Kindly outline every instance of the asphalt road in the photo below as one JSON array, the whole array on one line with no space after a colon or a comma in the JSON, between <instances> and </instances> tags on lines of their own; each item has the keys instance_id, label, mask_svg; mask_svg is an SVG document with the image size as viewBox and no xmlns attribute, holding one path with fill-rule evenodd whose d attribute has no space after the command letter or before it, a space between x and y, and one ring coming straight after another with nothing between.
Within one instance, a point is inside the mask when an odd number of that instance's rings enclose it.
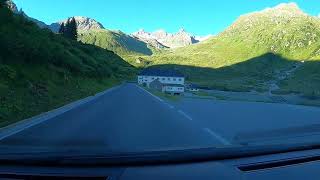
<instances>
[{"instance_id":1,"label":"asphalt road","mask_svg":"<svg viewBox=\"0 0 320 180\"><path fill-rule=\"evenodd\" d=\"M86 150L105 149L109 151L124 152L178 149L210 147L222 147L237 144L234 137L256 137L274 135L284 135L278 132L293 133L304 133L310 130L320 132L320 108L279 104L244 102L220 101L201 99L192 99L186 98L173 102L168 102L154 96L143 89L133 84L124 84L118 88L105 94L98 99L60 115L5 138L0 138L0 145L39 148L47 148L51 150L68 149L77 149Z\"/></svg>"},{"instance_id":2,"label":"asphalt road","mask_svg":"<svg viewBox=\"0 0 320 180\"><path fill-rule=\"evenodd\" d=\"M172 105L181 110L188 113L189 116L198 122L198 125L208 128L228 141L234 143L236 136L241 137L261 139L271 137L275 139L281 136L286 138L290 137L295 138L312 131L315 134L320 134L320 107L313 107L293 105L272 103L225 101L221 101L205 99L197 99L185 98L180 101L174 102Z\"/></svg>"},{"instance_id":3,"label":"asphalt road","mask_svg":"<svg viewBox=\"0 0 320 180\"><path fill-rule=\"evenodd\" d=\"M103 148L111 151L124 152L141 151L206 147L223 145L220 140L215 137L210 130L205 129L196 122L190 119L187 114L165 102L133 84L124 84L119 88L104 95L97 100L81 106L59 116L48 120L11 136L7 137L0 141L0 145L47 148L53 149L66 148L90 148L88 149Z\"/></svg>"}]
</instances>

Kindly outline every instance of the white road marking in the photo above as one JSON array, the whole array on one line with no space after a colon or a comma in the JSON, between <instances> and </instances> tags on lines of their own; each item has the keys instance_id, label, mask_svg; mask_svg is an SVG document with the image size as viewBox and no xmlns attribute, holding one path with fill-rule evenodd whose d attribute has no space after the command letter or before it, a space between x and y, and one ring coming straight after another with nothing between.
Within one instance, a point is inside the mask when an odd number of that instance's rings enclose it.
<instances>
[{"instance_id":1,"label":"white road marking","mask_svg":"<svg viewBox=\"0 0 320 180\"><path fill-rule=\"evenodd\" d=\"M24 127L19 127L12 131L10 131L6 133L3 134L5 135L1 135L0 140L0 141L8 137L16 134L27 129L43 122L51 118L44 118L44 119L37 121L31 123L23 126Z\"/></svg>"},{"instance_id":2,"label":"white road marking","mask_svg":"<svg viewBox=\"0 0 320 180\"><path fill-rule=\"evenodd\" d=\"M226 145L231 145L231 143L226 139L216 133L210 129L208 128L204 128L205 131L209 133L209 134L213 136L223 144Z\"/></svg>"},{"instance_id":3,"label":"white road marking","mask_svg":"<svg viewBox=\"0 0 320 180\"><path fill-rule=\"evenodd\" d=\"M191 120L193 120L191 117L184 112L180 110L178 110L178 112L188 119Z\"/></svg>"},{"instance_id":4,"label":"white road marking","mask_svg":"<svg viewBox=\"0 0 320 180\"><path fill-rule=\"evenodd\" d=\"M137 87L143 90L143 91L147 93L161 102L164 102L162 99L154 95L141 87L137 85L134 85Z\"/></svg>"},{"instance_id":5,"label":"white road marking","mask_svg":"<svg viewBox=\"0 0 320 180\"><path fill-rule=\"evenodd\" d=\"M163 103L166 104L170 109L174 109L174 106L168 103Z\"/></svg>"}]
</instances>

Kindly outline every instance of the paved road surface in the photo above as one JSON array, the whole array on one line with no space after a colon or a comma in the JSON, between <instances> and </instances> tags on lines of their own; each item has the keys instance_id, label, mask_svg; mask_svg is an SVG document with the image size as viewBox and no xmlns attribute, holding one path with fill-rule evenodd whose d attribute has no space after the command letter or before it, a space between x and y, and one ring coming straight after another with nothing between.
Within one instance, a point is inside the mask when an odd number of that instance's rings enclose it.
<instances>
[{"instance_id":1,"label":"paved road surface","mask_svg":"<svg viewBox=\"0 0 320 180\"><path fill-rule=\"evenodd\" d=\"M82 106L64 114L27 129L21 132L6 138L0 141L0 145L13 145L37 147L44 147L57 148L61 147L84 148L106 148L111 151L131 151L152 150L185 148L204 147L219 145L222 143L195 122L190 120L184 113L173 108L169 105L133 84L125 84L119 88L106 94L96 101Z\"/></svg>"},{"instance_id":2,"label":"paved road surface","mask_svg":"<svg viewBox=\"0 0 320 180\"><path fill-rule=\"evenodd\" d=\"M279 104L221 101L217 101L201 99L190 99L186 98L176 102L167 102L159 98L154 96L133 84L124 84L119 88L104 95L97 100L72 110L64 114L27 129L4 139L0 141L0 145L12 145L36 147L62 148L76 148L87 149L102 148L111 151L140 151L206 147L230 145L238 134L249 132L261 132L281 128L296 127L313 124L320 125L320 108Z\"/></svg>"},{"instance_id":3,"label":"paved road surface","mask_svg":"<svg viewBox=\"0 0 320 180\"><path fill-rule=\"evenodd\" d=\"M180 109L185 112L187 112L189 116L197 121L199 125L210 128L210 129L231 142L233 141L236 136L245 134L253 136L269 136L272 134L279 134L278 132L286 130L286 131L291 133L290 135L299 135L300 132L304 133L310 130L314 130L318 129L320 134L320 108L314 107L291 105L284 104L266 103L252 102L220 101L205 99L196 99L187 98L176 102L172 105Z\"/></svg>"}]
</instances>

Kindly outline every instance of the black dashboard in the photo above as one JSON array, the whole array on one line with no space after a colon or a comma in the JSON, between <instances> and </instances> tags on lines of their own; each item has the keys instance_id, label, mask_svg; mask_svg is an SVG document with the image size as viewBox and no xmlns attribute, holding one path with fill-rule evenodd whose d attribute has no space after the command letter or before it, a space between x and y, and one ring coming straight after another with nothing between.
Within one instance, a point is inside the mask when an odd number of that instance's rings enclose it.
<instances>
[{"instance_id":1,"label":"black dashboard","mask_svg":"<svg viewBox=\"0 0 320 180\"><path fill-rule=\"evenodd\" d=\"M307 151L301 151L260 156L244 158L233 159L213 161L207 161L187 163L169 164L154 165L124 166L105 167L100 165L87 167L85 166L25 166L0 164L0 179L97 179L120 180L162 180L166 179L183 180L216 179L235 180L260 180L281 179L300 180L319 179L320 161L320 150L309 150Z\"/></svg>"}]
</instances>

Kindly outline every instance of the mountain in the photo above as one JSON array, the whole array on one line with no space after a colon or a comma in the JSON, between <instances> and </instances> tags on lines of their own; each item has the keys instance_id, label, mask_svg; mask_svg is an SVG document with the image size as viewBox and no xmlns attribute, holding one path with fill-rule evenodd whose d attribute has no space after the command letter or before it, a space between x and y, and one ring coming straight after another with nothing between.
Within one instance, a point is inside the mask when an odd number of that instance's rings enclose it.
<instances>
[{"instance_id":1,"label":"mountain","mask_svg":"<svg viewBox=\"0 0 320 180\"><path fill-rule=\"evenodd\" d=\"M78 40L86 44L91 44L114 52L121 56L142 55L150 55L154 52L151 50L157 48L126 34L120 31L112 31L104 28L102 24L95 20L87 17L75 16L59 22L51 24L49 27L53 32L58 33L59 30L62 23L65 23L72 18L75 18L77 25L78 36Z\"/></svg>"},{"instance_id":2,"label":"mountain","mask_svg":"<svg viewBox=\"0 0 320 180\"><path fill-rule=\"evenodd\" d=\"M291 3L286 4L281 4L273 8L268 8L264 10L240 16L230 27L218 35L202 43L175 50L169 54L188 58L180 63L188 63L191 65L198 65L210 67L219 67L234 64L270 52L281 55L290 59L313 59L318 57L320 30L320 22L318 18L306 14L298 8L297 4ZM187 59L192 59L192 61L188 61Z\"/></svg>"},{"instance_id":3,"label":"mountain","mask_svg":"<svg viewBox=\"0 0 320 180\"><path fill-rule=\"evenodd\" d=\"M86 17L78 16L71 17L61 21L48 25L41 21L28 16L26 13L21 10L18 10L16 4L11 0L7 0L6 3L8 7L13 13L22 15L29 20L35 23L41 28L47 28L51 30L52 32L57 33L58 33L59 30L62 23L66 23L68 21L72 18L75 18L77 25L78 30L87 31L85 30L98 29L104 29L103 25L95 20L91 18Z\"/></svg>"},{"instance_id":4,"label":"mountain","mask_svg":"<svg viewBox=\"0 0 320 180\"><path fill-rule=\"evenodd\" d=\"M8 9L12 11L14 14L18 14L23 16L27 19L35 23L41 28L48 28L48 25L47 25L43 22L36 19L29 17L24 11L23 12L21 8L19 11L15 3L11 0L7 0L6 2Z\"/></svg>"},{"instance_id":5,"label":"mountain","mask_svg":"<svg viewBox=\"0 0 320 180\"><path fill-rule=\"evenodd\" d=\"M18 13L19 12L17 7L15 3L11 0L5 0L6 5L8 8L10 10L14 13Z\"/></svg>"},{"instance_id":6,"label":"mountain","mask_svg":"<svg viewBox=\"0 0 320 180\"><path fill-rule=\"evenodd\" d=\"M195 38L182 30L178 33L174 34L168 34L167 32L163 38L159 32L155 32L154 34L157 39L149 38L143 38L143 36L130 36L120 31L113 31L105 29L102 24L95 20L91 18L86 17L78 16L71 17L61 21L47 25L41 21L30 17L25 14L22 10L18 11L16 6L11 0L7 1L7 5L14 13L18 14L22 14L24 17L38 25L41 28L46 28L50 29L53 33L58 33L59 30L62 23L66 23L68 21L72 18L75 18L77 25L77 29L79 33L79 41L82 41L83 43L96 45L105 49L113 51L120 55L124 56L141 55L150 55L157 51L169 48L158 41L160 41L173 47L179 47L198 42Z\"/></svg>"},{"instance_id":7,"label":"mountain","mask_svg":"<svg viewBox=\"0 0 320 180\"><path fill-rule=\"evenodd\" d=\"M0 1L0 103L0 127L47 111L61 106L64 104L92 95L124 80L132 77L136 70L113 52L91 45L87 45L71 40L67 39L60 35L55 34L47 29L42 29L25 17L11 12Z\"/></svg>"},{"instance_id":8,"label":"mountain","mask_svg":"<svg viewBox=\"0 0 320 180\"><path fill-rule=\"evenodd\" d=\"M118 54L121 55L152 55L152 50L148 45L148 44L142 41L136 39L120 31L112 31L104 29L91 29L93 30L88 30L84 31L82 30L78 31L78 40L84 43L88 44L92 44L100 47L106 49L113 51Z\"/></svg>"},{"instance_id":9,"label":"mountain","mask_svg":"<svg viewBox=\"0 0 320 180\"><path fill-rule=\"evenodd\" d=\"M150 45L156 48L161 49L165 48L169 48L170 47L166 46L159 42L157 38L153 36L152 35L152 34L147 32L142 29L137 32L131 34L131 36Z\"/></svg>"},{"instance_id":10,"label":"mountain","mask_svg":"<svg viewBox=\"0 0 320 180\"><path fill-rule=\"evenodd\" d=\"M281 4L273 8L268 8L260 12L256 12L242 16L224 32L220 34L219 39L223 39L230 40L235 43L239 40L242 40L241 44L247 44L251 50L262 53L268 51L283 55L289 58L298 59L308 59L318 55L317 51L319 47L318 39L320 35L319 32L320 23L318 18L306 14L294 3L290 3L286 4Z\"/></svg>"},{"instance_id":11,"label":"mountain","mask_svg":"<svg viewBox=\"0 0 320 180\"><path fill-rule=\"evenodd\" d=\"M189 45L194 44L199 42L199 40L196 40L195 37L186 32L184 29L180 29L178 33L172 34L168 33L163 30L156 31L151 33L147 32L142 29L137 32L133 33L132 32L132 36L147 43L151 43L154 46L160 48L168 47L169 48L173 48L184 47Z\"/></svg>"},{"instance_id":12,"label":"mountain","mask_svg":"<svg viewBox=\"0 0 320 180\"><path fill-rule=\"evenodd\" d=\"M318 63L320 59L320 18L305 14L295 3L287 3L271 8L241 16L228 28L220 34L205 41L194 45L163 52L152 57L153 65L174 64L183 68L191 80L207 86L232 90L266 90L266 82L277 79L277 72L288 69L298 62L305 61L311 62L302 64L300 68L296 72L298 74L303 74L303 76L296 76L294 71L292 76L279 83L282 87L288 91L307 94L313 91L320 91L320 83L314 83L320 75ZM198 71L190 67L199 67ZM303 82L304 86L302 86L299 82ZM305 80L304 77L311 77Z\"/></svg>"},{"instance_id":13,"label":"mountain","mask_svg":"<svg viewBox=\"0 0 320 180\"><path fill-rule=\"evenodd\" d=\"M103 25L95 20L91 18L80 16L75 16L64 20L60 21L56 23L52 23L49 27L53 32L58 33L59 30L62 23L66 23L68 21L72 18L75 18L77 25L78 30L81 31L86 31L94 29L104 29Z\"/></svg>"}]
</instances>

